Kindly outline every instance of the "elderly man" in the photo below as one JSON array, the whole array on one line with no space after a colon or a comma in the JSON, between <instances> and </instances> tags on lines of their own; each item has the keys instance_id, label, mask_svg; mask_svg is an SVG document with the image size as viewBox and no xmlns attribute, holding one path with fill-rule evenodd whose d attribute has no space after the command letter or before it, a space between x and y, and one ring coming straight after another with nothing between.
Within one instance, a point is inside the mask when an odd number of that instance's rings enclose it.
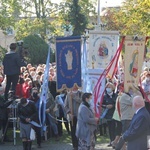
<instances>
[{"instance_id":1,"label":"elderly man","mask_svg":"<svg viewBox=\"0 0 150 150\"><path fill-rule=\"evenodd\" d=\"M135 111L134 117L133 118L131 122L129 127L122 136L122 139L126 141L127 141L127 150L147 150L147 138L150 134L150 115L147 110L146 110L144 101L142 97L140 96L135 96L133 100L133 107Z\"/></svg>"}]
</instances>

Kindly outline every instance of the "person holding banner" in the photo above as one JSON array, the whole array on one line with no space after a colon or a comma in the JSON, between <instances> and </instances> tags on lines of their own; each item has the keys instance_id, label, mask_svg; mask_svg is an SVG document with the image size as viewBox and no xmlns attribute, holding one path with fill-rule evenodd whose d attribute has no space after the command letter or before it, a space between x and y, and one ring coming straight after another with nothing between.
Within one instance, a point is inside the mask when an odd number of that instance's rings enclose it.
<instances>
[{"instance_id":1,"label":"person holding banner","mask_svg":"<svg viewBox=\"0 0 150 150\"><path fill-rule=\"evenodd\" d=\"M52 128L53 131L55 136L55 140L58 141L59 141L58 130L57 123L56 119L55 110L56 105L53 97L51 93L49 91L48 95L48 99L46 101L46 117L49 123L51 128Z\"/></svg>"},{"instance_id":2,"label":"person holding banner","mask_svg":"<svg viewBox=\"0 0 150 150\"><path fill-rule=\"evenodd\" d=\"M114 121L115 119L115 132L116 136L113 142L111 143L113 148L115 148L115 147L119 140L122 132L122 125L121 121L120 106L120 98L122 94L122 91L120 87L119 91L118 96L116 100L115 110L113 116Z\"/></svg>"},{"instance_id":3,"label":"person holding banner","mask_svg":"<svg viewBox=\"0 0 150 150\"><path fill-rule=\"evenodd\" d=\"M40 124L39 121L39 110L38 112L39 108L40 99L38 89L35 87L31 89L31 96L27 99L34 102L37 109L37 115L34 119L35 122L39 124ZM32 127L34 130L36 134L38 148L41 148L41 127L38 127L34 125L32 125Z\"/></svg>"},{"instance_id":4,"label":"person holding banner","mask_svg":"<svg viewBox=\"0 0 150 150\"><path fill-rule=\"evenodd\" d=\"M72 91L67 94L65 101L65 109L68 117L68 121L70 121L71 132L72 142L74 150L77 150L78 148L78 140L75 134L76 132L77 117L79 105L80 105L82 101L82 97L83 93L80 91L79 91L77 86L75 84L74 87L73 86Z\"/></svg>"},{"instance_id":5,"label":"person holding banner","mask_svg":"<svg viewBox=\"0 0 150 150\"><path fill-rule=\"evenodd\" d=\"M23 146L23 150L31 150L32 142L30 138L31 126L30 122L36 117L37 111L34 103L30 101L25 98L21 98L20 103L18 105L18 109L17 107L18 112L18 116L20 119L20 133L22 140Z\"/></svg>"},{"instance_id":6,"label":"person holding banner","mask_svg":"<svg viewBox=\"0 0 150 150\"><path fill-rule=\"evenodd\" d=\"M131 87L129 87L127 92L125 92L121 95L120 100L120 112L121 116L122 130L122 134L127 130L129 126L131 121L134 114L133 107L132 109L133 94L134 96L133 88ZM124 143L125 142L120 139L116 146L116 150L120 150L123 146L125 147Z\"/></svg>"},{"instance_id":7,"label":"person holding banner","mask_svg":"<svg viewBox=\"0 0 150 150\"><path fill-rule=\"evenodd\" d=\"M106 85L106 94L104 96L103 100L102 107L105 108L105 112L104 110L105 115L104 117L107 121L109 133L110 139L110 144L107 146L112 146L111 143L115 138L115 122L112 118L115 110L115 106L117 95L118 94L114 93L115 88L113 84L114 83L108 82Z\"/></svg>"},{"instance_id":8,"label":"person holding banner","mask_svg":"<svg viewBox=\"0 0 150 150\"><path fill-rule=\"evenodd\" d=\"M79 140L78 143L78 150L94 150L96 139L95 132L97 128L97 123L98 125L99 118L96 118L93 112L90 107L91 106L92 98L92 94L90 93L84 93L82 97L82 102L79 107L78 114L77 126L76 131L76 135Z\"/></svg>"},{"instance_id":9,"label":"person holding banner","mask_svg":"<svg viewBox=\"0 0 150 150\"><path fill-rule=\"evenodd\" d=\"M64 122L66 130L67 130L68 134L70 134L69 126L67 118L67 115L64 107L64 103L67 93L67 89L63 89L60 94L61 95L57 95L55 99L56 104L57 104L58 109L57 116L58 121L59 119L58 124L58 132L59 136L62 136L63 132L62 127L62 121L63 123ZM63 121L61 120L63 119Z\"/></svg>"}]
</instances>

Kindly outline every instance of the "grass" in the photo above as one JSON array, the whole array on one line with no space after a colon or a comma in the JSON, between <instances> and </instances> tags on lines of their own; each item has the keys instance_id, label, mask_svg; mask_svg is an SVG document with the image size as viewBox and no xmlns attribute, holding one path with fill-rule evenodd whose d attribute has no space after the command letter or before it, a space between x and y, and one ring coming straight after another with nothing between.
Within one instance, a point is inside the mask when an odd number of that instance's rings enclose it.
<instances>
[{"instance_id":1,"label":"grass","mask_svg":"<svg viewBox=\"0 0 150 150\"><path fill-rule=\"evenodd\" d=\"M65 128L64 123L63 126L63 135L64 136L60 137L60 139L59 143L71 143L71 136L69 136ZM109 143L109 139L108 135L106 136L101 136L99 135L99 131L97 131L97 143L100 144L105 143ZM55 140L55 138L49 138L51 139L47 141L50 141L52 143L57 143Z\"/></svg>"},{"instance_id":2,"label":"grass","mask_svg":"<svg viewBox=\"0 0 150 150\"><path fill-rule=\"evenodd\" d=\"M63 125L63 135L64 136L60 137L59 143L61 144L62 143L71 143L71 136L69 136L64 126L64 123ZM99 131L97 131L97 142L95 143L100 144L105 143L109 143L109 137L107 136L101 136L99 135ZM16 145L22 145L22 142L20 136L20 131L18 128L16 131ZM44 142L46 142L55 144L59 144L58 143L56 140L55 142L55 138L51 136L50 135L50 139L49 137L47 141ZM7 132L8 137L13 138L13 129L11 128L9 128L8 133ZM34 140L33 143L36 143L36 140Z\"/></svg>"}]
</instances>

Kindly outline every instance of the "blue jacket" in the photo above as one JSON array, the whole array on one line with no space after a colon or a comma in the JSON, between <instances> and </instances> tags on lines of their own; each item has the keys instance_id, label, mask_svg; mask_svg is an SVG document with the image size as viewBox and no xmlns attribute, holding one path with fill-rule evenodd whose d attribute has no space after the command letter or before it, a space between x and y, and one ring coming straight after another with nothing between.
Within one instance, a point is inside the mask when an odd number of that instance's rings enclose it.
<instances>
[{"instance_id":1,"label":"blue jacket","mask_svg":"<svg viewBox=\"0 0 150 150\"><path fill-rule=\"evenodd\" d=\"M123 139L128 142L127 150L147 150L147 137L150 136L150 115L146 109L145 107L144 107L140 109L136 115L134 115L132 120L128 129L123 135Z\"/></svg>"},{"instance_id":2,"label":"blue jacket","mask_svg":"<svg viewBox=\"0 0 150 150\"><path fill-rule=\"evenodd\" d=\"M26 66L25 62L21 60L21 59L18 53L10 51L11 52L6 53L6 55L4 57L3 62L4 70L4 74L9 75L13 75L20 74L20 67L25 66Z\"/></svg>"}]
</instances>

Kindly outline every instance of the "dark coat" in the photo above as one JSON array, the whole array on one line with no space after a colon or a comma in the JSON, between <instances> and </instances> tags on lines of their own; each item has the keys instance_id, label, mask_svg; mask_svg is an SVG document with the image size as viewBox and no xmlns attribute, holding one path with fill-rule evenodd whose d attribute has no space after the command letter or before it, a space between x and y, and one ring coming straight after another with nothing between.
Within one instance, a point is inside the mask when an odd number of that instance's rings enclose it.
<instances>
[{"instance_id":1,"label":"dark coat","mask_svg":"<svg viewBox=\"0 0 150 150\"><path fill-rule=\"evenodd\" d=\"M8 115L7 108L13 101L14 100L9 101L5 101L3 97L0 96L0 120L7 120L8 119Z\"/></svg>"},{"instance_id":2,"label":"dark coat","mask_svg":"<svg viewBox=\"0 0 150 150\"><path fill-rule=\"evenodd\" d=\"M6 53L6 55L4 57L3 62L4 70L4 74L9 75L13 75L20 74L20 67L25 66L26 66L25 62L21 60L21 59L18 53L14 52L8 52L10 53Z\"/></svg>"},{"instance_id":3,"label":"dark coat","mask_svg":"<svg viewBox=\"0 0 150 150\"><path fill-rule=\"evenodd\" d=\"M147 150L147 138L150 134L150 115L146 109L145 107L144 107L140 109L136 115L135 114L128 129L123 135L123 139L128 142L127 150Z\"/></svg>"},{"instance_id":4,"label":"dark coat","mask_svg":"<svg viewBox=\"0 0 150 150\"><path fill-rule=\"evenodd\" d=\"M102 105L106 105L112 104L114 106L110 109L108 109L108 110L105 117L104 118L108 119L112 119L114 113L116 100L117 98L117 94L115 93L114 92L111 98L108 94L104 95L103 101ZM106 107L104 107L104 108L105 108ZM102 106L102 107L103 107L103 106Z\"/></svg>"},{"instance_id":5,"label":"dark coat","mask_svg":"<svg viewBox=\"0 0 150 150\"><path fill-rule=\"evenodd\" d=\"M20 119L20 123L21 122L25 124L28 124L28 122L26 122L26 118L30 118L32 122L32 120L34 120L37 116L37 110L35 105L34 102L29 101L27 105L25 106L21 105L21 103L18 103L18 110L17 108L18 112L18 115Z\"/></svg>"}]
</instances>

